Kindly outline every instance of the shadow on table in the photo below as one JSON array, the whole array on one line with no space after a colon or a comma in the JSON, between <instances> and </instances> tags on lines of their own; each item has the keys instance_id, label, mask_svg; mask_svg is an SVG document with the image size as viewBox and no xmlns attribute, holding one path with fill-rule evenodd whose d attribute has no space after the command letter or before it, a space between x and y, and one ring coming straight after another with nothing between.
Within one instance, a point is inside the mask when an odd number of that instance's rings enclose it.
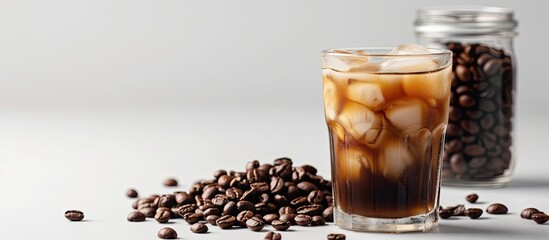
<instances>
[{"instance_id":1,"label":"shadow on table","mask_svg":"<svg viewBox=\"0 0 549 240\"><path fill-rule=\"evenodd\" d=\"M464 234L468 235L472 234L487 235L500 235L511 236L515 235L517 236L521 236L521 233L519 233L515 230L503 228L497 229L488 228L481 226L475 227L467 226L463 226L447 225L443 223L439 223L438 229L432 231L433 233L452 234Z\"/></svg>"},{"instance_id":2,"label":"shadow on table","mask_svg":"<svg viewBox=\"0 0 549 240\"><path fill-rule=\"evenodd\" d=\"M516 179L512 179L504 188L514 189L515 188L528 189L526 188L537 189L549 189L549 179L532 179L518 178Z\"/></svg>"}]
</instances>

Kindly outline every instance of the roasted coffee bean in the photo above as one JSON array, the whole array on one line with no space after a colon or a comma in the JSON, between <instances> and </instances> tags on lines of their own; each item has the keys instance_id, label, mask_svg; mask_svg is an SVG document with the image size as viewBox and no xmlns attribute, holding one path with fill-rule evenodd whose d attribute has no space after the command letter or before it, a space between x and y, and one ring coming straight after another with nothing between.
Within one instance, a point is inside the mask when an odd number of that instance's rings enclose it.
<instances>
[{"instance_id":1,"label":"roasted coffee bean","mask_svg":"<svg viewBox=\"0 0 549 240\"><path fill-rule=\"evenodd\" d=\"M265 222L265 223L270 224L271 224L273 220L278 220L279 216L276 214L270 213L272 214L267 214L263 216L263 218Z\"/></svg>"},{"instance_id":2,"label":"roasted coffee bean","mask_svg":"<svg viewBox=\"0 0 549 240\"><path fill-rule=\"evenodd\" d=\"M296 208L296 209L309 203L307 197L299 197L297 198L296 198L290 202L290 204L292 207Z\"/></svg>"},{"instance_id":3,"label":"roasted coffee bean","mask_svg":"<svg viewBox=\"0 0 549 240\"><path fill-rule=\"evenodd\" d=\"M229 200L227 196L223 194L217 194L211 201L213 205L217 206L218 207L223 207L227 202L228 204Z\"/></svg>"},{"instance_id":4,"label":"roasted coffee bean","mask_svg":"<svg viewBox=\"0 0 549 240\"><path fill-rule=\"evenodd\" d=\"M235 178L232 176L227 175L223 175L219 177L217 182L219 186L223 187L224 188L229 188L231 181Z\"/></svg>"},{"instance_id":5,"label":"roasted coffee bean","mask_svg":"<svg viewBox=\"0 0 549 240\"><path fill-rule=\"evenodd\" d=\"M459 97L459 102L460 106L465 107L472 107L476 105L476 102L474 98L468 95L463 95Z\"/></svg>"},{"instance_id":6,"label":"roasted coffee bean","mask_svg":"<svg viewBox=\"0 0 549 240\"><path fill-rule=\"evenodd\" d=\"M482 209L478 208L468 208L464 213L464 214L472 219L476 219L480 217L482 215L483 211Z\"/></svg>"},{"instance_id":7,"label":"roasted coffee bean","mask_svg":"<svg viewBox=\"0 0 549 240\"><path fill-rule=\"evenodd\" d=\"M236 218L237 223L242 227L246 227L246 221L254 216L254 213L251 211L246 210L239 213Z\"/></svg>"},{"instance_id":8,"label":"roasted coffee bean","mask_svg":"<svg viewBox=\"0 0 549 240\"><path fill-rule=\"evenodd\" d=\"M270 187L270 189L271 193L276 194L283 193L284 189L285 191L285 187L284 185L285 183L283 179L275 176L276 177L271 178Z\"/></svg>"},{"instance_id":9,"label":"roasted coffee bean","mask_svg":"<svg viewBox=\"0 0 549 240\"><path fill-rule=\"evenodd\" d=\"M144 214L138 211L133 211L127 216L127 220L131 222L138 222L145 221L146 217Z\"/></svg>"},{"instance_id":10,"label":"roasted coffee bean","mask_svg":"<svg viewBox=\"0 0 549 240\"><path fill-rule=\"evenodd\" d=\"M184 205L179 207L177 211L177 214L182 217L186 214L189 213L194 213L194 211L199 207L195 204L186 204Z\"/></svg>"},{"instance_id":11,"label":"roasted coffee bean","mask_svg":"<svg viewBox=\"0 0 549 240\"><path fill-rule=\"evenodd\" d=\"M270 189L270 185L265 182L254 182L256 183L251 183L250 186L251 188L256 190L259 193L264 193L269 191Z\"/></svg>"},{"instance_id":12,"label":"roasted coffee bean","mask_svg":"<svg viewBox=\"0 0 549 240\"><path fill-rule=\"evenodd\" d=\"M465 205L458 205L452 208L454 209L453 213L453 216L465 216L465 212L466 210L464 206Z\"/></svg>"},{"instance_id":13,"label":"roasted coffee bean","mask_svg":"<svg viewBox=\"0 0 549 240\"><path fill-rule=\"evenodd\" d=\"M262 193L258 198L259 202L264 203L269 203L271 198L269 194L267 193Z\"/></svg>"},{"instance_id":14,"label":"roasted coffee bean","mask_svg":"<svg viewBox=\"0 0 549 240\"><path fill-rule=\"evenodd\" d=\"M81 221L84 217L84 213L78 210L69 210L64 213L65 218L66 218L71 221Z\"/></svg>"},{"instance_id":15,"label":"roasted coffee bean","mask_svg":"<svg viewBox=\"0 0 549 240\"><path fill-rule=\"evenodd\" d=\"M469 156L474 157L480 157L485 154L486 150L481 146L477 145L469 145L464 148L464 153Z\"/></svg>"},{"instance_id":16,"label":"roasted coffee bean","mask_svg":"<svg viewBox=\"0 0 549 240\"><path fill-rule=\"evenodd\" d=\"M214 178L219 179L221 176L228 175L227 171L225 170L218 170L214 172L213 175Z\"/></svg>"},{"instance_id":17,"label":"roasted coffee bean","mask_svg":"<svg viewBox=\"0 0 549 240\"><path fill-rule=\"evenodd\" d=\"M127 197L132 198L137 198L138 196L138 192L134 189L128 189L126 193Z\"/></svg>"},{"instance_id":18,"label":"roasted coffee bean","mask_svg":"<svg viewBox=\"0 0 549 240\"><path fill-rule=\"evenodd\" d=\"M170 208L176 205L176 203L175 196L170 194L166 194L168 195L164 195L160 196L159 200L158 201L158 207L165 207Z\"/></svg>"},{"instance_id":19,"label":"roasted coffee bean","mask_svg":"<svg viewBox=\"0 0 549 240\"><path fill-rule=\"evenodd\" d=\"M255 204L255 208L254 212L261 214L266 214L271 213L276 210L276 207L274 206L269 206L269 204L262 202Z\"/></svg>"},{"instance_id":20,"label":"roasted coffee bean","mask_svg":"<svg viewBox=\"0 0 549 240\"><path fill-rule=\"evenodd\" d=\"M534 208L528 208L524 209L521 213L521 218L528 219L532 219L532 215L535 213L541 212L538 209Z\"/></svg>"},{"instance_id":21,"label":"roasted coffee bean","mask_svg":"<svg viewBox=\"0 0 549 240\"><path fill-rule=\"evenodd\" d=\"M325 225L326 221L322 216L313 216L312 218L311 225L314 226L318 226Z\"/></svg>"},{"instance_id":22,"label":"roasted coffee bean","mask_svg":"<svg viewBox=\"0 0 549 240\"><path fill-rule=\"evenodd\" d=\"M439 214L440 218L445 219L447 219L451 217L452 215L453 217L454 209L448 208L444 208L439 211Z\"/></svg>"},{"instance_id":23,"label":"roasted coffee bean","mask_svg":"<svg viewBox=\"0 0 549 240\"><path fill-rule=\"evenodd\" d=\"M317 169L313 166L306 164L304 165L302 165L301 168L302 168L308 173L312 175L317 175Z\"/></svg>"},{"instance_id":24,"label":"roasted coffee bean","mask_svg":"<svg viewBox=\"0 0 549 240\"><path fill-rule=\"evenodd\" d=\"M466 200L471 203L476 203L476 202L478 199L478 195L473 193L474 194L470 194L466 196Z\"/></svg>"},{"instance_id":25,"label":"roasted coffee bean","mask_svg":"<svg viewBox=\"0 0 549 240\"><path fill-rule=\"evenodd\" d=\"M202 198L203 199L211 199L218 194L218 187L219 186L211 184L213 185L209 185L205 187L204 188L201 196Z\"/></svg>"},{"instance_id":26,"label":"roasted coffee bean","mask_svg":"<svg viewBox=\"0 0 549 240\"><path fill-rule=\"evenodd\" d=\"M237 215L238 213L237 203L230 201L232 202L229 202L224 206L222 215Z\"/></svg>"},{"instance_id":27,"label":"roasted coffee bean","mask_svg":"<svg viewBox=\"0 0 549 240\"><path fill-rule=\"evenodd\" d=\"M309 202L309 203L314 204L319 204L323 202L324 198L324 194L319 190L315 190L310 192L307 198Z\"/></svg>"},{"instance_id":28,"label":"roasted coffee bean","mask_svg":"<svg viewBox=\"0 0 549 240\"><path fill-rule=\"evenodd\" d=\"M284 207L279 208L279 215L288 214L294 214L296 213L295 209L291 208L293 207L288 206L284 206Z\"/></svg>"},{"instance_id":29,"label":"roasted coffee bean","mask_svg":"<svg viewBox=\"0 0 549 240\"><path fill-rule=\"evenodd\" d=\"M234 216L230 215L225 215L216 220L216 225L220 227L222 229L227 229L232 228L236 221L236 219Z\"/></svg>"},{"instance_id":30,"label":"roasted coffee bean","mask_svg":"<svg viewBox=\"0 0 549 240\"><path fill-rule=\"evenodd\" d=\"M191 195L186 192L179 192L175 194L175 200L178 205L183 205L192 203L194 200L195 199Z\"/></svg>"},{"instance_id":31,"label":"roasted coffee bean","mask_svg":"<svg viewBox=\"0 0 549 240\"><path fill-rule=\"evenodd\" d=\"M280 231L285 231L291 226L291 222L289 221L273 220L271 223L272 227L277 230Z\"/></svg>"},{"instance_id":32,"label":"roasted coffee bean","mask_svg":"<svg viewBox=\"0 0 549 240\"><path fill-rule=\"evenodd\" d=\"M183 218L188 224L193 224L197 222L201 219L201 216L199 214L193 213L188 213L184 215Z\"/></svg>"},{"instance_id":33,"label":"roasted coffee bean","mask_svg":"<svg viewBox=\"0 0 549 240\"><path fill-rule=\"evenodd\" d=\"M297 212L297 214L303 214L311 216L320 215L324 209L322 205L318 204L313 204L309 205L305 205L300 207L296 210Z\"/></svg>"},{"instance_id":34,"label":"roasted coffee bean","mask_svg":"<svg viewBox=\"0 0 549 240\"><path fill-rule=\"evenodd\" d=\"M328 222L333 222L333 206L330 206L325 209L324 210L322 214L322 217Z\"/></svg>"},{"instance_id":35,"label":"roasted coffee bean","mask_svg":"<svg viewBox=\"0 0 549 240\"><path fill-rule=\"evenodd\" d=\"M277 233L270 231L269 232L268 231L264 237L264 240L281 240L282 238L280 233Z\"/></svg>"},{"instance_id":36,"label":"roasted coffee bean","mask_svg":"<svg viewBox=\"0 0 549 240\"><path fill-rule=\"evenodd\" d=\"M205 202L205 203L198 207L198 209L203 210L201 211L206 211L207 209L219 207L210 202Z\"/></svg>"},{"instance_id":37,"label":"roasted coffee bean","mask_svg":"<svg viewBox=\"0 0 549 240\"><path fill-rule=\"evenodd\" d=\"M260 166L260 162L258 160L255 160L248 162L246 165L245 169L248 170L254 169L259 167Z\"/></svg>"},{"instance_id":38,"label":"roasted coffee bean","mask_svg":"<svg viewBox=\"0 0 549 240\"><path fill-rule=\"evenodd\" d=\"M335 233L331 233L327 235L327 240L344 240L346 239L346 235L344 234Z\"/></svg>"},{"instance_id":39,"label":"roasted coffee bean","mask_svg":"<svg viewBox=\"0 0 549 240\"><path fill-rule=\"evenodd\" d=\"M268 173L269 171L273 166L273 165L266 163L261 165L258 168L258 169Z\"/></svg>"},{"instance_id":40,"label":"roasted coffee bean","mask_svg":"<svg viewBox=\"0 0 549 240\"><path fill-rule=\"evenodd\" d=\"M302 214L298 214L297 216L296 214L294 221L295 221L297 225L304 226L308 226L312 221L312 217L308 215Z\"/></svg>"},{"instance_id":41,"label":"roasted coffee bean","mask_svg":"<svg viewBox=\"0 0 549 240\"><path fill-rule=\"evenodd\" d=\"M203 216L204 217L206 217L210 215L220 215L220 213L221 213L219 209L214 207L215 208L209 208L205 210L204 209Z\"/></svg>"},{"instance_id":42,"label":"roasted coffee bean","mask_svg":"<svg viewBox=\"0 0 549 240\"><path fill-rule=\"evenodd\" d=\"M264 171L257 169L251 169L246 172L246 176L247 180L251 183L257 182L266 181L268 180L269 174L264 172Z\"/></svg>"},{"instance_id":43,"label":"roasted coffee bean","mask_svg":"<svg viewBox=\"0 0 549 240\"><path fill-rule=\"evenodd\" d=\"M504 205L500 203L496 203L489 205L485 212L487 212L491 214L505 214L508 212L508 208Z\"/></svg>"},{"instance_id":44,"label":"roasted coffee bean","mask_svg":"<svg viewBox=\"0 0 549 240\"><path fill-rule=\"evenodd\" d=\"M171 217L171 211L163 209L164 210L158 211L157 211L154 217L157 222L160 223L165 223L169 221Z\"/></svg>"},{"instance_id":45,"label":"roasted coffee bean","mask_svg":"<svg viewBox=\"0 0 549 240\"><path fill-rule=\"evenodd\" d=\"M205 220L209 223L213 225L217 225L216 224L217 219L219 219L219 216L217 215L210 215L206 217Z\"/></svg>"},{"instance_id":46,"label":"roasted coffee bean","mask_svg":"<svg viewBox=\"0 0 549 240\"><path fill-rule=\"evenodd\" d=\"M303 191L308 193L310 192L318 189L317 186L312 183L307 181L304 181L297 184L297 187Z\"/></svg>"},{"instance_id":47,"label":"roasted coffee bean","mask_svg":"<svg viewBox=\"0 0 549 240\"><path fill-rule=\"evenodd\" d=\"M282 178L285 180L292 180L292 174L293 172L291 163L282 163L284 164L276 165L269 170L274 173L272 174L274 175Z\"/></svg>"},{"instance_id":48,"label":"roasted coffee bean","mask_svg":"<svg viewBox=\"0 0 549 240\"><path fill-rule=\"evenodd\" d=\"M300 190L297 186L293 185L291 185L287 187L287 193L286 198L291 201L292 200L301 196L302 194L302 190ZM287 181L286 183L288 183Z\"/></svg>"},{"instance_id":49,"label":"roasted coffee bean","mask_svg":"<svg viewBox=\"0 0 549 240\"><path fill-rule=\"evenodd\" d=\"M176 179L172 178L169 178L164 181L164 186L170 187L174 187L178 185L178 183Z\"/></svg>"},{"instance_id":50,"label":"roasted coffee bean","mask_svg":"<svg viewBox=\"0 0 549 240\"><path fill-rule=\"evenodd\" d=\"M278 206L285 206L289 205L289 203L286 197L282 195L278 194L276 194L273 199L275 204Z\"/></svg>"},{"instance_id":51,"label":"roasted coffee bean","mask_svg":"<svg viewBox=\"0 0 549 240\"><path fill-rule=\"evenodd\" d=\"M535 221L535 222L539 224L543 224L548 221L549 221L549 215L546 215L548 214L537 212L539 213L536 213L532 214L531 219Z\"/></svg>"},{"instance_id":52,"label":"roasted coffee bean","mask_svg":"<svg viewBox=\"0 0 549 240\"><path fill-rule=\"evenodd\" d=\"M253 201L257 196L257 190L255 189L250 189L246 191L245 191L240 199L240 200Z\"/></svg>"},{"instance_id":53,"label":"roasted coffee bean","mask_svg":"<svg viewBox=\"0 0 549 240\"><path fill-rule=\"evenodd\" d=\"M177 236L177 232L174 229L167 227L160 229L157 234L158 238L163 239L176 239L178 235Z\"/></svg>"},{"instance_id":54,"label":"roasted coffee bean","mask_svg":"<svg viewBox=\"0 0 549 240\"><path fill-rule=\"evenodd\" d=\"M281 216L280 214L279 220L285 222L290 222L291 224L295 224L295 217L298 215L296 214L282 214Z\"/></svg>"},{"instance_id":55,"label":"roasted coffee bean","mask_svg":"<svg viewBox=\"0 0 549 240\"><path fill-rule=\"evenodd\" d=\"M461 153L454 153L450 158L450 166L453 172L458 173L465 173L467 170L467 164Z\"/></svg>"},{"instance_id":56,"label":"roasted coffee bean","mask_svg":"<svg viewBox=\"0 0 549 240\"><path fill-rule=\"evenodd\" d=\"M253 231L260 231L264 228L265 224L260 218L254 216L246 221L245 224L247 228Z\"/></svg>"},{"instance_id":57,"label":"roasted coffee bean","mask_svg":"<svg viewBox=\"0 0 549 240\"><path fill-rule=\"evenodd\" d=\"M208 232L208 228L205 224L201 223L194 223L190 228L190 230L194 233L204 233Z\"/></svg>"},{"instance_id":58,"label":"roasted coffee bean","mask_svg":"<svg viewBox=\"0 0 549 240\"><path fill-rule=\"evenodd\" d=\"M234 187L227 189L225 193L229 200L236 200L241 198L243 194L242 190L241 190L237 188Z\"/></svg>"},{"instance_id":59,"label":"roasted coffee bean","mask_svg":"<svg viewBox=\"0 0 549 240\"><path fill-rule=\"evenodd\" d=\"M154 208L148 207L144 207L146 208L142 208L138 210L138 211L142 213L148 218L152 218L154 217L156 213L156 209Z\"/></svg>"}]
</instances>

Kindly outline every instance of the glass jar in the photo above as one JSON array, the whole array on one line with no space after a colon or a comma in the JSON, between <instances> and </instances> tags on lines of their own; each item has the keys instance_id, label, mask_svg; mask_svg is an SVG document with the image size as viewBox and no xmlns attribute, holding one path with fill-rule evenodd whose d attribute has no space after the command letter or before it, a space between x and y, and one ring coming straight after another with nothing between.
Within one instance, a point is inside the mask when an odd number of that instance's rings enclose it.
<instances>
[{"instance_id":1,"label":"glass jar","mask_svg":"<svg viewBox=\"0 0 549 240\"><path fill-rule=\"evenodd\" d=\"M453 69L449 121L446 132L442 174L442 185L460 186L501 187L510 181L515 163L514 138L516 90L516 62L513 46L513 39L516 35L517 21L513 18L513 10L501 8L472 6L470 7L450 7L426 8L418 10L415 25L415 31L418 42L426 47L445 48L453 51Z\"/></svg>"}]
</instances>

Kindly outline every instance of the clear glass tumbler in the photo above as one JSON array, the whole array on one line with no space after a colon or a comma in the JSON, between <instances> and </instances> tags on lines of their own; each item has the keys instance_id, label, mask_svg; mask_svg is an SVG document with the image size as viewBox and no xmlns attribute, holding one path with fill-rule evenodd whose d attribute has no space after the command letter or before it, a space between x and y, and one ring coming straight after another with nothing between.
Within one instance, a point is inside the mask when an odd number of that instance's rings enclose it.
<instances>
[{"instance_id":1,"label":"clear glass tumbler","mask_svg":"<svg viewBox=\"0 0 549 240\"><path fill-rule=\"evenodd\" d=\"M397 232L426 231L438 226L438 215L441 163L446 128L448 120L452 66L452 54L449 50L429 49L413 44L400 46L394 49L386 48L371 48L331 49L321 52L325 112L330 138L335 224L343 228L360 231Z\"/></svg>"}]
</instances>

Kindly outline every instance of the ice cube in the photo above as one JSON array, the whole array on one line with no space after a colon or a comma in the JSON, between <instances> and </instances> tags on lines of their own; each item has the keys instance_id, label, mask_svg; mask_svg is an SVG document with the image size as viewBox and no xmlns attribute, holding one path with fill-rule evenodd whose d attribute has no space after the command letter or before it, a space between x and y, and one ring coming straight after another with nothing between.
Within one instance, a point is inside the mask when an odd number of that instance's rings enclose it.
<instances>
[{"instance_id":1,"label":"ice cube","mask_svg":"<svg viewBox=\"0 0 549 240\"><path fill-rule=\"evenodd\" d=\"M404 44L401 44L393 49L389 54L390 55L411 55L424 54L428 54L430 53L428 49L418 44L412 43L408 43Z\"/></svg>"},{"instance_id":2,"label":"ice cube","mask_svg":"<svg viewBox=\"0 0 549 240\"><path fill-rule=\"evenodd\" d=\"M432 115L430 111L429 107L425 101L421 99L404 97L396 100L389 103L385 109L385 115L389 122L400 131L418 129L424 127L429 124L429 119Z\"/></svg>"},{"instance_id":3,"label":"ice cube","mask_svg":"<svg viewBox=\"0 0 549 240\"><path fill-rule=\"evenodd\" d=\"M402 84L405 95L421 97L429 101L430 99L441 100L446 98L450 95L451 81L451 68L447 68L437 72L425 74L405 75L403 77Z\"/></svg>"},{"instance_id":4,"label":"ice cube","mask_svg":"<svg viewBox=\"0 0 549 240\"><path fill-rule=\"evenodd\" d=\"M422 128L415 130L402 132L400 136L401 141L410 151L414 155L416 159L427 161L431 158L431 154L432 136L430 131L426 128Z\"/></svg>"},{"instance_id":5,"label":"ice cube","mask_svg":"<svg viewBox=\"0 0 549 240\"><path fill-rule=\"evenodd\" d=\"M368 59L367 57L361 56L355 56L351 55L350 51L348 56L327 56L323 58L323 60L322 64L323 68L327 68L340 72L348 72L351 68L358 67L359 67L367 63Z\"/></svg>"},{"instance_id":6,"label":"ice cube","mask_svg":"<svg viewBox=\"0 0 549 240\"><path fill-rule=\"evenodd\" d=\"M370 149L364 148L353 147L349 147L345 150L340 150L338 153L338 167L342 174L349 180L359 180L364 176L361 176L365 173L371 173L374 171L371 167L373 162L373 156Z\"/></svg>"},{"instance_id":7,"label":"ice cube","mask_svg":"<svg viewBox=\"0 0 549 240\"><path fill-rule=\"evenodd\" d=\"M377 160L378 164L381 168L379 170L383 175L386 179L394 182L398 182L402 179L405 174L407 168L413 164L415 160L413 155L406 146L405 144L401 144L401 142L397 137L392 139L387 139L383 142L383 146L380 150L380 155Z\"/></svg>"},{"instance_id":8,"label":"ice cube","mask_svg":"<svg viewBox=\"0 0 549 240\"><path fill-rule=\"evenodd\" d=\"M383 107L385 103L385 99L380 85L375 83L362 82L358 81L354 81L347 87L347 98L354 101L362 104L374 111L379 111Z\"/></svg>"},{"instance_id":9,"label":"ice cube","mask_svg":"<svg viewBox=\"0 0 549 240\"><path fill-rule=\"evenodd\" d=\"M407 56L409 57L400 57L390 58L381 62L381 68L383 72L424 72L433 71L439 68L438 64L430 58L426 56L421 56L421 55L430 53L429 50L422 46L417 44L403 44L398 46L389 53L389 55ZM417 56L408 56L410 55L419 55Z\"/></svg>"},{"instance_id":10,"label":"ice cube","mask_svg":"<svg viewBox=\"0 0 549 240\"><path fill-rule=\"evenodd\" d=\"M338 140L343 141L344 141L345 137L345 130L342 126L335 122L331 121L332 122L328 122L328 125L332 134L336 137L337 137Z\"/></svg>"},{"instance_id":11,"label":"ice cube","mask_svg":"<svg viewBox=\"0 0 549 240\"><path fill-rule=\"evenodd\" d=\"M354 102L349 101L345 105L341 113L337 118L337 122L346 129L347 132L352 135L354 139L361 142L365 142L365 136L369 129L381 129L382 127L381 115L374 112L365 106Z\"/></svg>"},{"instance_id":12,"label":"ice cube","mask_svg":"<svg viewBox=\"0 0 549 240\"><path fill-rule=\"evenodd\" d=\"M324 103L325 115L328 120L333 121L334 121L341 110L340 108L340 104L341 100L338 93L338 89L335 83L327 77L323 77L324 97Z\"/></svg>"}]
</instances>

